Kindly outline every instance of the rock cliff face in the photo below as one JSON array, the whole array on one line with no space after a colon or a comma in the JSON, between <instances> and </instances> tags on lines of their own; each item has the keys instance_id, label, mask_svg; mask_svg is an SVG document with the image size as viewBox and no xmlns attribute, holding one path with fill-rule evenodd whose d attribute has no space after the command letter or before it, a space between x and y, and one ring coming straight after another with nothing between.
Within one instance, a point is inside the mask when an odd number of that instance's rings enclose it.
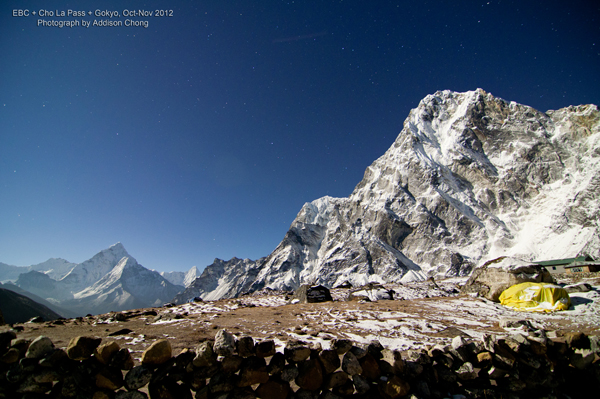
<instances>
[{"instance_id":1,"label":"rock cliff face","mask_svg":"<svg viewBox=\"0 0 600 399\"><path fill-rule=\"evenodd\" d=\"M256 277L264 258L254 261L247 259L232 258L230 261L224 261L219 259L215 259L213 264L209 265L197 279L182 292L175 296L173 302L177 304L182 304L196 297L201 297L205 300L214 300L226 297L232 297L239 293L249 291L250 287L255 281Z\"/></svg>"},{"instance_id":2,"label":"rock cliff face","mask_svg":"<svg viewBox=\"0 0 600 399\"><path fill-rule=\"evenodd\" d=\"M324 197L304 205L281 243L269 256L240 268L237 262L215 261L192 286L196 287L195 295L208 299L233 296L263 288L294 289L305 283L332 286L348 281L355 285L368 282L405 281L433 276L467 275L474 266L496 257L509 255L529 261L589 255L596 259L600 258L600 200L600 113L595 105L574 106L544 113L529 107L500 99L479 89L464 93L442 91L426 97L410 112L398 137L388 151L367 168L362 180L348 198Z\"/></svg>"}]
</instances>

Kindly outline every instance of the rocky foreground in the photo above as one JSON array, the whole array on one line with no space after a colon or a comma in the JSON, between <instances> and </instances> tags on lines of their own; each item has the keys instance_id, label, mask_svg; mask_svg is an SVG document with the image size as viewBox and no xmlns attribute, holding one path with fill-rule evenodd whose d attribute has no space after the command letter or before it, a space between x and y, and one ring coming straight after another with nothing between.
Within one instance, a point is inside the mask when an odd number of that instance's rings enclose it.
<instances>
[{"instance_id":1,"label":"rocky foreground","mask_svg":"<svg viewBox=\"0 0 600 399\"><path fill-rule=\"evenodd\" d=\"M140 365L135 366L130 352L113 341L101 345L101 338L80 336L72 339L66 349L57 349L48 337L40 336L31 342L17 337L13 331L0 333L0 347L2 379L0 397L12 398L51 397L61 398L130 399L159 398L255 398L275 399L298 398L394 398L409 397L440 398L449 396L492 398L515 397L583 397L590 394L600 381L600 337L568 332L566 341L547 339L543 334L528 336L516 334L500 339L485 334L480 340L469 340L457 335L449 346L437 345L426 349L401 352L384 348L378 340L362 346L345 339L333 339L329 349L296 340L289 340L279 353L274 339L255 342L251 336L237 338L225 330L219 330L213 341L203 341L192 350L184 349L174 357L169 339L158 339L142 353Z\"/></svg>"},{"instance_id":2,"label":"rocky foreground","mask_svg":"<svg viewBox=\"0 0 600 399\"><path fill-rule=\"evenodd\" d=\"M32 322L4 328L1 361L4 397L16 399L27 392L47 391L51 385L54 397L87 397L97 390L112 398L139 398L149 393L152 398L224 397L374 397L446 397L453 393L471 397L493 397L494 391L503 397L560 397L563 393L575 398L582 384L597 380L599 360L597 340L600 335L600 279L592 275L586 282L593 286L589 292L571 293L572 308L568 311L545 314L516 312L480 296L456 294L463 281L453 280L386 286L386 290L394 290L394 300L347 299L352 289L339 288L331 291L333 301L318 303L298 303L284 292L266 291L233 299L134 310L48 322ZM79 360L69 357L69 349L79 337L93 337L86 341L95 348L109 347L118 359L101 361L94 354L91 359ZM235 353L224 354L215 348L220 333L238 342ZM47 355L27 358L27 352L41 335L49 346ZM158 345L169 350L160 365L147 363L148 351ZM333 351L337 353L340 364L333 370L322 359ZM137 375L127 370L136 370L148 379L142 388L127 381ZM307 358L293 360L288 353L295 344ZM201 366L197 356L210 350L217 353ZM66 365L61 375L59 365L43 360L50 354ZM347 353L352 353L358 364L354 370L343 364L353 357ZM339 348L340 342L352 342L347 352ZM301 381L316 379L318 389ZM371 298L376 299L380 287L372 287ZM105 379L115 386L107 392ZM251 378L249 387L241 382L243 378ZM240 354L241 341L248 347ZM52 363L51 371L42 367ZM89 388L79 391L82 384Z\"/></svg>"}]
</instances>

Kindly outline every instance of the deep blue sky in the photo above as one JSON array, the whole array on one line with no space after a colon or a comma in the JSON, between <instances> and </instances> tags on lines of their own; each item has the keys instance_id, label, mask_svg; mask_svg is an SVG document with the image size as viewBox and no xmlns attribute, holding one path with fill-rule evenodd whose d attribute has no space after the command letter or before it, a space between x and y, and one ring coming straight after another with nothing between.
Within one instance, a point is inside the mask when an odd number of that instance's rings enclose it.
<instances>
[{"instance_id":1,"label":"deep blue sky","mask_svg":"<svg viewBox=\"0 0 600 399\"><path fill-rule=\"evenodd\" d=\"M143 266L160 270L185 270L210 264L214 258L257 258L267 255L278 245L302 205L319 197L349 195L367 167L392 144L409 112L426 95L442 89L468 91L479 87L499 97L545 110L586 103L600 104L600 3L593 1L217 1L3 1L0 14L0 262L26 266L58 256L79 263L119 240ZM38 17L12 18L13 8L60 10L173 9L172 18L132 18L149 21L149 28L111 27L70 28L36 27Z\"/></svg>"}]
</instances>

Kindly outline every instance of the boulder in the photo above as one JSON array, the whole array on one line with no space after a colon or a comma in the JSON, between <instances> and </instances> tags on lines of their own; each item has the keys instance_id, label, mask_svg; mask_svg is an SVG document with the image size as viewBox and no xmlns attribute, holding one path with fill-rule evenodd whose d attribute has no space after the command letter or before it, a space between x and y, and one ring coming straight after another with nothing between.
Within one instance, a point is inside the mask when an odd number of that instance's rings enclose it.
<instances>
[{"instance_id":1,"label":"boulder","mask_svg":"<svg viewBox=\"0 0 600 399\"><path fill-rule=\"evenodd\" d=\"M348 301L355 300L363 300L375 302L381 300L394 300L394 290L389 290L379 284L370 283L366 285L353 290L348 294L347 299Z\"/></svg>"},{"instance_id":2,"label":"boulder","mask_svg":"<svg viewBox=\"0 0 600 399\"><path fill-rule=\"evenodd\" d=\"M236 344L235 337L224 329L217 332L213 346L213 351L219 355L225 356L228 355L234 355L236 348Z\"/></svg>"},{"instance_id":3,"label":"boulder","mask_svg":"<svg viewBox=\"0 0 600 399\"><path fill-rule=\"evenodd\" d=\"M544 267L519 260L519 259L508 257L501 257L487 262L482 266L474 270L468 280L462 288L461 293L466 294L475 293L493 301L498 302L501 293L512 286L518 284L525 282L546 283L555 283L554 279Z\"/></svg>"},{"instance_id":4,"label":"boulder","mask_svg":"<svg viewBox=\"0 0 600 399\"><path fill-rule=\"evenodd\" d=\"M329 289L321 285L313 286L306 284L300 286L294 293L291 299L293 303L317 303L329 301L333 301Z\"/></svg>"},{"instance_id":5,"label":"boulder","mask_svg":"<svg viewBox=\"0 0 600 399\"><path fill-rule=\"evenodd\" d=\"M217 360L217 356L214 352L212 342L206 341L201 343L197 346L195 350L196 354L195 358L193 360L193 366L198 367L212 366Z\"/></svg>"},{"instance_id":6,"label":"boulder","mask_svg":"<svg viewBox=\"0 0 600 399\"><path fill-rule=\"evenodd\" d=\"M299 373L295 381L297 385L301 388L312 391L315 391L319 389L323 383L323 372L322 368L318 359L309 359L299 363Z\"/></svg>"},{"instance_id":7,"label":"boulder","mask_svg":"<svg viewBox=\"0 0 600 399\"><path fill-rule=\"evenodd\" d=\"M96 386L101 389L116 390L123 386L123 376L121 370L114 368L108 368L108 367L101 370L96 376Z\"/></svg>"},{"instance_id":8,"label":"boulder","mask_svg":"<svg viewBox=\"0 0 600 399\"><path fill-rule=\"evenodd\" d=\"M275 355L276 351L276 349L275 344L273 340L266 340L260 342L255 345L256 352L256 356L265 358L268 357Z\"/></svg>"},{"instance_id":9,"label":"boulder","mask_svg":"<svg viewBox=\"0 0 600 399\"><path fill-rule=\"evenodd\" d=\"M152 375L152 370L145 366L137 366L130 370L127 374L124 381L125 387L130 391L139 389L145 386L150 382Z\"/></svg>"},{"instance_id":10,"label":"boulder","mask_svg":"<svg viewBox=\"0 0 600 399\"><path fill-rule=\"evenodd\" d=\"M33 340L30 344L26 353L26 358L31 358L36 359L44 357L45 355L54 350L54 345L48 337L44 336L40 336Z\"/></svg>"},{"instance_id":11,"label":"boulder","mask_svg":"<svg viewBox=\"0 0 600 399\"><path fill-rule=\"evenodd\" d=\"M168 340L164 339L160 339L155 342L148 348L143 352L141 361L143 365L151 365L149 366L159 365L164 363L171 359L172 353L171 346Z\"/></svg>"},{"instance_id":12,"label":"boulder","mask_svg":"<svg viewBox=\"0 0 600 399\"><path fill-rule=\"evenodd\" d=\"M568 285L567 285L563 287L567 292L567 293L588 292L592 290L593 288L590 284L582 282L574 284Z\"/></svg>"},{"instance_id":13,"label":"boulder","mask_svg":"<svg viewBox=\"0 0 600 399\"><path fill-rule=\"evenodd\" d=\"M99 362L105 365L108 365L113 355L119 351L120 349L119 345L114 341L101 345L97 349L96 347L95 356Z\"/></svg>"},{"instance_id":14,"label":"boulder","mask_svg":"<svg viewBox=\"0 0 600 399\"><path fill-rule=\"evenodd\" d=\"M94 353L96 349L100 344L102 340L101 338L81 336L71 339L67 348L66 351L70 359L75 360L85 360L91 357Z\"/></svg>"}]
</instances>

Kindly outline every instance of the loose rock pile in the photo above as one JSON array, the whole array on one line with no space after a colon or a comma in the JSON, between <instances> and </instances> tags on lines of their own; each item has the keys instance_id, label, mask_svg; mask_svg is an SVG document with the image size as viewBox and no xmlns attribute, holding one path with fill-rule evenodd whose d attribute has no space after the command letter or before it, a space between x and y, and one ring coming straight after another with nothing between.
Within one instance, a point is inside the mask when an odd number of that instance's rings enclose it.
<instances>
[{"instance_id":1,"label":"loose rock pile","mask_svg":"<svg viewBox=\"0 0 600 399\"><path fill-rule=\"evenodd\" d=\"M163 399L256 398L280 399L289 398L325 399L346 398L442 398L446 397L503 398L560 397L562 393L572 397L584 396L594 391L600 381L600 337L574 333L567 336L565 342L544 337L515 334L500 339L485 335L482 340L470 342L457 335L449 346L436 346L402 353L384 348L376 341L366 346L359 346L343 339L332 341L331 349L323 350L300 341L289 341L282 352L277 352L274 341L255 342L251 337L236 338L222 329L215 335L215 340L202 342L193 350L185 349L173 358L168 339L157 340L142 354L141 365L136 366L128 350L120 348L115 341L102 344L100 338L80 337L73 339L65 350L56 348L49 338L41 336L32 341L17 338L14 331L0 332L0 398L21 399L50 398L135 399L153 398Z\"/></svg>"}]
</instances>

